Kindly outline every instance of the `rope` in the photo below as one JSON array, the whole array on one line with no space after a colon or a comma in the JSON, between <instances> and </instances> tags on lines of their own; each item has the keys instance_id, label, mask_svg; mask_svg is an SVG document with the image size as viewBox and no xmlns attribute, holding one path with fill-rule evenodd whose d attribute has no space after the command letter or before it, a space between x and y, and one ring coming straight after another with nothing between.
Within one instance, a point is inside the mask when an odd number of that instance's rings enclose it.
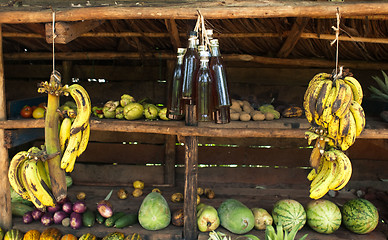
<instances>
[{"instance_id":1,"label":"rope","mask_svg":"<svg viewBox=\"0 0 388 240\"><path fill-rule=\"evenodd\" d=\"M335 31L335 38L331 43L332 46L335 42L336 44L336 49L335 66L335 74L334 79L340 78L338 77L342 75L342 66L338 75L338 70L339 52L339 41L340 23L340 14L338 6L337 8L336 18L337 20L337 25L336 27L332 26L332 27Z\"/></svg>"},{"instance_id":2,"label":"rope","mask_svg":"<svg viewBox=\"0 0 388 240\"><path fill-rule=\"evenodd\" d=\"M53 11L52 14L52 57L53 73L55 70L55 37L56 39L55 30L55 11Z\"/></svg>"}]
</instances>

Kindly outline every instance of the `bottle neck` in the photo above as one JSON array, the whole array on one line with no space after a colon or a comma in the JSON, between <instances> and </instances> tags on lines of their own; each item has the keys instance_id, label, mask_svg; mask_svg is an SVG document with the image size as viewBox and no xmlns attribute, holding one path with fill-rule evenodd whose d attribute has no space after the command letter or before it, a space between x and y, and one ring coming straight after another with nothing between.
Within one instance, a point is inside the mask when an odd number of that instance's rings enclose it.
<instances>
[{"instance_id":1,"label":"bottle neck","mask_svg":"<svg viewBox=\"0 0 388 240\"><path fill-rule=\"evenodd\" d=\"M215 45L211 46L211 55L214 56L221 56L219 49L219 46L218 45Z\"/></svg>"},{"instance_id":2,"label":"bottle neck","mask_svg":"<svg viewBox=\"0 0 388 240\"><path fill-rule=\"evenodd\" d=\"M178 55L177 58L177 63L178 65L182 65L183 63L183 61L184 55Z\"/></svg>"},{"instance_id":3,"label":"bottle neck","mask_svg":"<svg viewBox=\"0 0 388 240\"><path fill-rule=\"evenodd\" d=\"M189 38L188 47L189 48L193 49L197 48L196 39L197 38Z\"/></svg>"},{"instance_id":4,"label":"bottle neck","mask_svg":"<svg viewBox=\"0 0 388 240\"><path fill-rule=\"evenodd\" d=\"M209 60L210 59L205 58L207 59L201 59L200 62L200 68L203 69L207 69L208 68Z\"/></svg>"}]
</instances>

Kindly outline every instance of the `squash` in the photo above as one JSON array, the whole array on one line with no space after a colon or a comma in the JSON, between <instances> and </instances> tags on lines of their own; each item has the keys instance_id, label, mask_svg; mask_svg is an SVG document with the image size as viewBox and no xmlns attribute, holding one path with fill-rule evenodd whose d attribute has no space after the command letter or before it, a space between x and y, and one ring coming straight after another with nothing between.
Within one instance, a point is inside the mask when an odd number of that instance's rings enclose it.
<instances>
[{"instance_id":1,"label":"squash","mask_svg":"<svg viewBox=\"0 0 388 240\"><path fill-rule=\"evenodd\" d=\"M96 236L90 233L86 233L82 235L78 240L95 240L97 239Z\"/></svg>"},{"instance_id":2,"label":"squash","mask_svg":"<svg viewBox=\"0 0 388 240\"><path fill-rule=\"evenodd\" d=\"M12 229L7 231L4 237L4 240L22 240L24 235L19 229Z\"/></svg>"},{"instance_id":3,"label":"squash","mask_svg":"<svg viewBox=\"0 0 388 240\"><path fill-rule=\"evenodd\" d=\"M40 238L41 233L37 230L33 229L28 231L24 234L23 240L39 240Z\"/></svg>"},{"instance_id":4,"label":"squash","mask_svg":"<svg viewBox=\"0 0 388 240\"><path fill-rule=\"evenodd\" d=\"M132 235L130 234L124 239L126 240L142 240L141 236L137 233L133 233Z\"/></svg>"},{"instance_id":5,"label":"squash","mask_svg":"<svg viewBox=\"0 0 388 240\"><path fill-rule=\"evenodd\" d=\"M71 234L66 234L62 236L61 239L62 240L77 240L78 239L75 235Z\"/></svg>"},{"instance_id":6,"label":"squash","mask_svg":"<svg viewBox=\"0 0 388 240\"><path fill-rule=\"evenodd\" d=\"M103 238L102 240L124 240L125 236L123 233L119 232L113 232L111 233L110 233L104 237Z\"/></svg>"},{"instance_id":7,"label":"squash","mask_svg":"<svg viewBox=\"0 0 388 240\"><path fill-rule=\"evenodd\" d=\"M59 229L54 227L51 227L46 229L41 233L40 238L40 240L60 240L62 235Z\"/></svg>"}]
</instances>

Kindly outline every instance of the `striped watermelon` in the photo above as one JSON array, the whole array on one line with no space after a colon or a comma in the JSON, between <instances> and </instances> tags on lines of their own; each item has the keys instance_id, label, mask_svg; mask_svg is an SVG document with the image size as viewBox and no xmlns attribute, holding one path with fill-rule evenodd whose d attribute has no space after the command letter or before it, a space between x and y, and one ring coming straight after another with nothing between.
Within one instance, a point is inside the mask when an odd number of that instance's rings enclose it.
<instances>
[{"instance_id":1,"label":"striped watermelon","mask_svg":"<svg viewBox=\"0 0 388 240\"><path fill-rule=\"evenodd\" d=\"M374 230L378 223L379 217L377 209L371 202L365 199L353 199L348 201L343 205L342 210L342 221L346 228L355 233L361 234L365 234L370 232Z\"/></svg>"},{"instance_id":2,"label":"striped watermelon","mask_svg":"<svg viewBox=\"0 0 388 240\"><path fill-rule=\"evenodd\" d=\"M340 210L337 205L328 200L320 199L318 200L314 200L309 202L306 207L307 223L312 229L320 233L329 234L333 233L335 231L340 227L341 223L341 214Z\"/></svg>"},{"instance_id":3,"label":"striped watermelon","mask_svg":"<svg viewBox=\"0 0 388 240\"><path fill-rule=\"evenodd\" d=\"M277 202L276 202L272 211L272 215L274 223L277 225L281 224L284 230L286 230L289 232L296 226L300 224L301 224L298 230L299 230L305 225L306 221L306 213L303 207L298 201L291 199L284 199Z\"/></svg>"}]
</instances>

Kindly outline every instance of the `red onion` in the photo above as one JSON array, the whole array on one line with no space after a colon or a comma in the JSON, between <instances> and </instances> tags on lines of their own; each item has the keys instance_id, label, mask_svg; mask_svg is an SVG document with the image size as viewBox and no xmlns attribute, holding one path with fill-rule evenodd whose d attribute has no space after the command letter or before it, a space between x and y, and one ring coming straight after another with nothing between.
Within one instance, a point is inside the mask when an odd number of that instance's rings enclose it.
<instances>
[{"instance_id":1,"label":"red onion","mask_svg":"<svg viewBox=\"0 0 388 240\"><path fill-rule=\"evenodd\" d=\"M113 214L113 208L111 204L108 200L109 200L113 192L113 190L111 190L105 198L105 199L99 202L98 201L97 208L98 212L104 217L107 218L111 217Z\"/></svg>"},{"instance_id":2,"label":"red onion","mask_svg":"<svg viewBox=\"0 0 388 240\"><path fill-rule=\"evenodd\" d=\"M67 213L70 214L74 211L72 209L73 207L73 203L69 202L65 202L62 206L62 210Z\"/></svg>"},{"instance_id":3,"label":"red onion","mask_svg":"<svg viewBox=\"0 0 388 240\"><path fill-rule=\"evenodd\" d=\"M31 214L33 218L35 221L39 221L43 215L45 213L43 212L38 209L34 209Z\"/></svg>"},{"instance_id":4,"label":"red onion","mask_svg":"<svg viewBox=\"0 0 388 240\"><path fill-rule=\"evenodd\" d=\"M45 226L49 226L53 224L53 213L49 212L45 212L47 213L44 213L40 220L41 220L41 223Z\"/></svg>"},{"instance_id":5,"label":"red onion","mask_svg":"<svg viewBox=\"0 0 388 240\"><path fill-rule=\"evenodd\" d=\"M30 211L26 212L23 216L23 223L28 224L32 222L33 222L34 218L33 220L32 213L32 211Z\"/></svg>"},{"instance_id":6,"label":"red onion","mask_svg":"<svg viewBox=\"0 0 388 240\"><path fill-rule=\"evenodd\" d=\"M86 206L85 202L80 200L81 201L78 201L74 203L72 208L73 212L79 213L83 213L87 210L87 206Z\"/></svg>"},{"instance_id":7,"label":"red onion","mask_svg":"<svg viewBox=\"0 0 388 240\"><path fill-rule=\"evenodd\" d=\"M54 205L56 206L48 206L47 209L48 212L54 213L60 210L61 210L62 206L59 204Z\"/></svg>"},{"instance_id":8,"label":"red onion","mask_svg":"<svg viewBox=\"0 0 388 240\"><path fill-rule=\"evenodd\" d=\"M68 215L66 212L62 211L58 211L54 213L53 218L55 224L61 224L63 219L69 216Z\"/></svg>"},{"instance_id":9,"label":"red onion","mask_svg":"<svg viewBox=\"0 0 388 240\"><path fill-rule=\"evenodd\" d=\"M70 219L70 227L74 229L78 229L82 227L82 215L80 213L74 212L72 214L71 212Z\"/></svg>"}]
</instances>

